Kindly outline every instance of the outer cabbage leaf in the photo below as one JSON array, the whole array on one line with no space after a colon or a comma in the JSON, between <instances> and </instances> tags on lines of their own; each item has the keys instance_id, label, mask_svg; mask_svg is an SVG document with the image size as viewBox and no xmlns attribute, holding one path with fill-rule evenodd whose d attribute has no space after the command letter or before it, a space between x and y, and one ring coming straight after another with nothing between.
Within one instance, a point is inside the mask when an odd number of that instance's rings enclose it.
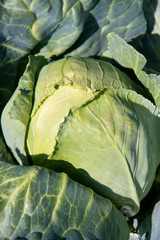
<instances>
[{"instance_id":1,"label":"outer cabbage leaf","mask_svg":"<svg viewBox=\"0 0 160 240\"><path fill-rule=\"evenodd\" d=\"M133 69L133 70L137 77L148 90L151 94L155 102L159 109L160 109L160 76L158 75L145 73L142 69L143 69L146 63L146 61L145 57L138 52L131 46L124 41L114 33L110 33L107 38L108 38L108 45L109 47L107 51L103 54L105 57L109 57L114 59L115 60L121 65L124 67L128 68Z\"/></svg>"},{"instance_id":2,"label":"outer cabbage leaf","mask_svg":"<svg viewBox=\"0 0 160 240\"><path fill-rule=\"evenodd\" d=\"M87 56L102 55L105 50L106 52L107 46L107 41L106 36L111 32L115 32L122 38L126 41L129 41L138 36L145 33L146 27L146 21L143 14L143 1L141 0L130 1L112 0L108 1L104 0L101 0L96 2L95 6L89 11L85 19L84 30L75 44L70 50L74 49L73 51L69 51L69 55L80 56ZM82 3L89 2L84 0L83 0Z\"/></svg>"},{"instance_id":3,"label":"outer cabbage leaf","mask_svg":"<svg viewBox=\"0 0 160 240\"><path fill-rule=\"evenodd\" d=\"M1 42L2 60L2 65L5 65L12 61L12 63L16 61L23 56L27 55L38 43L48 37L48 41L44 41L45 46L50 38L53 45L52 50L54 51L56 43L57 42L60 53L67 49L69 47L68 44L72 45L74 41L78 38L83 26L83 12L82 4L78 1L62 1L56 0L52 1L28 0L24 1L20 0L12 1L5 0L0 4L1 18ZM63 31L63 36L60 30L64 24L68 31L65 31ZM60 31L58 40L57 39L53 39L53 35L57 36L57 31ZM69 33L68 30L72 32L72 39ZM65 39L61 42L61 38ZM62 44L59 45L58 41ZM67 45L64 47L65 43Z\"/></svg>"},{"instance_id":4,"label":"outer cabbage leaf","mask_svg":"<svg viewBox=\"0 0 160 240\"><path fill-rule=\"evenodd\" d=\"M35 51L37 52L41 51L41 55L45 55L45 57L49 57L52 55L59 55L70 47L78 38L83 28L84 12L81 2L74 0L72 1L68 0L62 1L56 0L52 1L28 0L25 1L19 0L14 1L10 0L5 0L0 2L0 72L1 86L6 87L10 86L12 92L15 88L15 79L17 74L17 70L20 59L29 54L36 47Z\"/></svg>"},{"instance_id":5,"label":"outer cabbage leaf","mask_svg":"<svg viewBox=\"0 0 160 240\"><path fill-rule=\"evenodd\" d=\"M0 240L14 240L23 239L34 240L66 239L91 240L89 239L101 240L105 239L122 240L128 240L129 234L127 223L121 212L116 209L112 203L108 200L95 194L92 190L81 185L73 181L64 173L57 173L47 169L34 166L32 167L28 167L14 166L0 161Z\"/></svg>"},{"instance_id":6,"label":"outer cabbage leaf","mask_svg":"<svg viewBox=\"0 0 160 240\"><path fill-rule=\"evenodd\" d=\"M26 68L26 70L24 74L20 79L18 87L15 92L12 96L3 113L2 118L2 130L5 136L5 139L9 147L20 165L29 165L27 157L26 159L25 144L25 137L27 129L27 125L29 120L29 117L32 107L33 94L34 86L36 80L36 76L39 70L46 62L43 57L30 57L29 62Z\"/></svg>"},{"instance_id":7,"label":"outer cabbage leaf","mask_svg":"<svg viewBox=\"0 0 160 240\"><path fill-rule=\"evenodd\" d=\"M79 1L75 0L70 1L68 0L62 1L56 0L52 1L28 0L24 1L20 0L16 0L14 3L10 0L6 0L0 4L1 18L1 47L3 64L6 64L10 61L15 61L28 53L40 42L40 53L46 56L59 55L72 46L75 41L80 37L82 41L81 45L91 45L98 39L96 49L92 46L92 53L88 53L88 57L90 54L95 55L95 50L103 53L103 47L105 44L105 38L108 33L115 30L123 38L128 41L143 33L144 33L146 25L145 19L143 15L142 6L143 0L127 1L123 2L119 0L111 0L106 2L105 0L98 1L92 0L88 1L88 0ZM85 27L83 30L84 20L84 12L85 14ZM82 36L80 36L82 31L84 32ZM86 40L88 42L83 44Z\"/></svg>"},{"instance_id":8,"label":"outer cabbage leaf","mask_svg":"<svg viewBox=\"0 0 160 240\"><path fill-rule=\"evenodd\" d=\"M37 53L48 58L62 54L66 51L70 52L74 49L78 49L77 51L72 53L72 54L89 56L103 53L107 46L106 35L111 31L115 31L123 38L128 41L145 32L146 24L142 9L142 0L135 0L134 2L130 0L123 2L119 0L112 0L108 1L104 0L99 1L95 0L77 0L56 0L52 1L48 0L44 1L36 0L17 0L13 2L12 0L5 0L0 2L0 77L4 87L9 84L12 91L15 89L16 85L15 80L20 59L21 59L31 53Z\"/></svg>"}]
</instances>

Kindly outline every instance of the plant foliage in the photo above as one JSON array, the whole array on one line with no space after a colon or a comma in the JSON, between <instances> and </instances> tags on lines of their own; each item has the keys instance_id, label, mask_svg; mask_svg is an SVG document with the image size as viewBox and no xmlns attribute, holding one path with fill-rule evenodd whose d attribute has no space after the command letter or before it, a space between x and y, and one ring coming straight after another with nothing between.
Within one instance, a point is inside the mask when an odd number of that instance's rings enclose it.
<instances>
[{"instance_id":1,"label":"plant foliage","mask_svg":"<svg viewBox=\"0 0 160 240\"><path fill-rule=\"evenodd\" d=\"M51 1L27 0L0 0L0 118L1 122L0 131L0 240L54 240L66 239L79 240L159 240L160 232L160 175L159 171L160 159L159 139L160 131L160 0L55 0Z\"/></svg>"}]
</instances>

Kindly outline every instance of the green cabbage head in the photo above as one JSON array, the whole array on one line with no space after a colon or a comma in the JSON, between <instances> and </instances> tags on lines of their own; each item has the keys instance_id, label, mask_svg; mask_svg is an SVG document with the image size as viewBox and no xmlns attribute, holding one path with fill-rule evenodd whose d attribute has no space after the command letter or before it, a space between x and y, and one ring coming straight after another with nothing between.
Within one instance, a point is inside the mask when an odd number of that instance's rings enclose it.
<instances>
[{"instance_id":1,"label":"green cabbage head","mask_svg":"<svg viewBox=\"0 0 160 240\"><path fill-rule=\"evenodd\" d=\"M157 156L160 156L158 142L158 138L160 134L160 121L158 115L159 113L155 106L144 96L143 89L136 84L130 77L107 61L88 58L82 58L68 57L46 64L38 70L34 70L34 62L29 64L24 75L20 80L19 85L15 93L3 112L2 119L2 127L6 140L14 155L18 155L24 165L23 159L25 154L34 165L39 165L60 171L65 171L75 180L91 188L99 194L110 199L115 205L128 215L133 215L137 213L139 209L140 202L146 195L150 189L154 179L156 170L160 161ZM21 132L21 140L16 137L16 131ZM11 128L7 123L15 126L11 133L7 130ZM24 110L25 115L21 116Z\"/></svg>"}]
</instances>

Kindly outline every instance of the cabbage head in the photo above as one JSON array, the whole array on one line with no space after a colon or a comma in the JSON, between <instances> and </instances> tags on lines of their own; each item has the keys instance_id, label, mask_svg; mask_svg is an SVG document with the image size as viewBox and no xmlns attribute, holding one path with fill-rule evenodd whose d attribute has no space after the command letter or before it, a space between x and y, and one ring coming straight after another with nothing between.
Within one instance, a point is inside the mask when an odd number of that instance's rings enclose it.
<instances>
[{"instance_id":1,"label":"cabbage head","mask_svg":"<svg viewBox=\"0 0 160 240\"><path fill-rule=\"evenodd\" d=\"M143 89L136 83L124 72L105 60L100 60L88 58L67 57L47 64L46 63L35 70L35 63L38 59L31 59L26 71L19 81L19 85L13 96L3 111L2 120L2 127L5 138L14 155L24 159L20 164L26 164L25 156L29 156L31 162L35 165L46 166L51 169L67 173L73 179L91 188L97 193L109 199L120 209L127 215L132 216L138 212L141 201L149 191L154 180L155 174L160 161L160 152L158 144L158 138L160 134L160 121L158 116L159 112L155 106L145 97ZM21 126L18 124L21 120Z\"/></svg>"}]
</instances>

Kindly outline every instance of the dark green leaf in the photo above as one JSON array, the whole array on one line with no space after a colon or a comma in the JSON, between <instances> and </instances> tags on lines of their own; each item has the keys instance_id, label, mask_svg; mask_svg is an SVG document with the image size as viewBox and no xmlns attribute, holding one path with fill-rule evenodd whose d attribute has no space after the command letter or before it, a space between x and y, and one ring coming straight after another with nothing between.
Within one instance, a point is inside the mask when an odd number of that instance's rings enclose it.
<instances>
[{"instance_id":1,"label":"dark green leaf","mask_svg":"<svg viewBox=\"0 0 160 240\"><path fill-rule=\"evenodd\" d=\"M107 239L118 240L128 240L129 234L127 223L122 214L114 207L110 201L97 195L91 190L71 180L66 174L53 172L53 171L38 167L27 167L15 166L1 162L0 165L0 240L13 240L17 239L38 240L64 239L71 240L75 239L80 240L102 240Z\"/></svg>"},{"instance_id":2,"label":"dark green leaf","mask_svg":"<svg viewBox=\"0 0 160 240\"><path fill-rule=\"evenodd\" d=\"M107 40L106 36L111 32L115 32L116 33L127 42L140 35L144 33L146 29L146 21L144 17L142 9L143 1L141 0L130 1L112 0L107 1L105 0L101 0L96 2L94 8L92 3L90 10L87 5L88 13L85 20L84 29L80 37L76 43L73 47L74 50L69 53L69 55L80 56L87 56L102 55L106 50L108 46ZM81 2L84 3L89 2L84 0Z\"/></svg>"},{"instance_id":3,"label":"dark green leaf","mask_svg":"<svg viewBox=\"0 0 160 240\"><path fill-rule=\"evenodd\" d=\"M7 147L6 147L5 143L1 134L1 131L0 133L0 161L2 161L13 164L17 164L16 163L13 159L13 158L8 151Z\"/></svg>"}]
</instances>

